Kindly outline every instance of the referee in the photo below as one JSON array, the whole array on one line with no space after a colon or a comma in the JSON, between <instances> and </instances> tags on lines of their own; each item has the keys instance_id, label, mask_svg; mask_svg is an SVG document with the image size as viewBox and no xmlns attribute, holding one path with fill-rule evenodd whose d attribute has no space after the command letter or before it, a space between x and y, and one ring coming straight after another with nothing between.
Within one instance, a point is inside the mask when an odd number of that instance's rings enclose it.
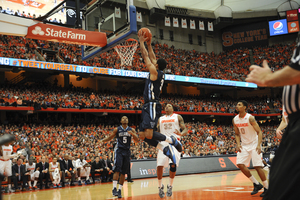
<instances>
[{"instance_id":1,"label":"referee","mask_svg":"<svg viewBox=\"0 0 300 200\"><path fill-rule=\"evenodd\" d=\"M255 83L259 86L267 87L284 86L283 95L283 106L285 107L288 114L288 126L282 138L279 149L277 151L272 163L272 167L270 171L269 188L263 199L266 200L290 200L299 199L300 193L299 186L300 172L300 43L298 43L296 48L294 51L290 64L284 67L284 68L273 73L270 69L266 60L263 61L263 67L252 65L250 68L250 73L246 79L246 81Z\"/></svg>"}]
</instances>

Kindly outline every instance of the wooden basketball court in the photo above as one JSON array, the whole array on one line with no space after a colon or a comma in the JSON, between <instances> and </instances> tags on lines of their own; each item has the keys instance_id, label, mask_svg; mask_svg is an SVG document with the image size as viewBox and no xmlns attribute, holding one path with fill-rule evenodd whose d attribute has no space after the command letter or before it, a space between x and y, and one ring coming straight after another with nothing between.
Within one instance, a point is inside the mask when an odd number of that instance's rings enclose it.
<instances>
[{"instance_id":1,"label":"wooden basketball court","mask_svg":"<svg viewBox=\"0 0 300 200\"><path fill-rule=\"evenodd\" d=\"M164 197L164 199L168 199L185 200L189 199L214 200L226 200L230 199L237 200L248 200L262 199L259 195L264 191L262 190L257 194L253 196L249 193L253 190L253 186L250 180L243 175L240 171L231 171L227 172L223 172L188 175L184 175L175 177L173 188L173 193L172 197ZM64 188L21 192L10 194L4 194L4 200L43 200L47 199L56 200L93 200L118 199L112 196L112 183L96 183L95 185L67 187ZM147 179L138 179L134 180L134 183L129 183L125 182L122 192L123 199L130 200L150 200L161 199L158 195L158 184L156 178L151 178ZM165 186L165 193L168 182L168 177L163 177L163 183ZM252 174L256 177L257 180L260 180L255 170L251 170Z\"/></svg>"}]
</instances>

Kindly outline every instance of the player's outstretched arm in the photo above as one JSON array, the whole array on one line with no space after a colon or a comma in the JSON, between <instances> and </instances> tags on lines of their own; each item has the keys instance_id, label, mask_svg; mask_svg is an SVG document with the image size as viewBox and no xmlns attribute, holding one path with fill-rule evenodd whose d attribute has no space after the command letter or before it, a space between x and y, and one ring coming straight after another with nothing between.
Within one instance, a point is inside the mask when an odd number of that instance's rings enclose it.
<instances>
[{"instance_id":1,"label":"player's outstretched arm","mask_svg":"<svg viewBox=\"0 0 300 200\"><path fill-rule=\"evenodd\" d=\"M137 133L135 129L133 127L131 131L128 131L128 133L132 135L134 140L135 140L137 143L139 139L136 133Z\"/></svg>"},{"instance_id":2,"label":"player's outstretched arm","mask_svg":"<svg viewBox=\"0 0 300 200\"><path fill-rule=\"evenodd\" d=\"M150 73L150 80L155 81L157 78L158 73L154 64L150 61L147 49L146 48L144 42L145 42L147 38L145 38L144 33L140 35L139 34L140 47L141 53L145 63Z\"/></svg>"},{"instance_id":3,"label":"player's outstretched arm","mask_svg":"<svg viewBox=\"0 0 300 200\"><path fill-rule=\"evenodd\" d=\"M147 43L149 54L150 61L151 61L153 65L156 65L157 64L157 60L155 55L151 44L151 39L152 39L151 37Z\"/></svg>"},{"instance_id":4,"label":"player's outstretched arm","mask_svg":"<svg viewBox=\"0 0 300 200\"><path fill-rule=\"evenodd\" d=\"M101 140L100 139L100 143L102 143L112 140L116 135L118 130L116 127L111 134L107 137Z\"/></svg>"},{"instance_id":5,"label":"player's outstretched arm","mask_svg":"<svg viewBox=\"0 0 300 200\"><path fill-rule=\"evenodd\" d=\"M249 119L250 123L253 127L257 133L258 135L258 144L256 150L257 148L257 153L260 154L261 152L262 135L262 132L254 117L255 116L251 116Z\"/></svg>"},{"instance_id":6,"label":"player's outstretched arm","mask_svg":"<svg viewBox=\"0 0 300 200\"><path fill-rule=\"evenodd\" d=\"M235 133L235 137L237 145L236 150L239 152L241 152L240 135L240 134L239 130L235 124L234 122L234 118L232 121L234 128Z\"/></svg>"}]
</instances>

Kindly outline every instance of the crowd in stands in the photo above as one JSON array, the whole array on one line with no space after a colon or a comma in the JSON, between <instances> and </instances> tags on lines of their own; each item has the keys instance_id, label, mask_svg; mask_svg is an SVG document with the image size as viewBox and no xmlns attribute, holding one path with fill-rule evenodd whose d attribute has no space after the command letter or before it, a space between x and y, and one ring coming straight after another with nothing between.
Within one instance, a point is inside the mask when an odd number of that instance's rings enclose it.
<instances>
[{"instance_id":1,"label":"crowd in stands","mask_svg":"<svg viewBox=\"0 0 300 200\"><path fill-rule=\"evenodd\" d=\"M168 63L166 73L179 75L228 80L244 81L248 73L250 64L250 56L249 49L236 49L228 51L224 51L218 54L213 52L209 53L201 53L194 50L189 50L177 49L173 46L170 47L165 44L161 44L157 42L152 43L156 57L164 57ZM19 53L15 53L9 54L8 51L18 50L32 53L32 50L38 48L56 51L60 57L65 63L89 66L94 66L110 68L123 69L138 71L148 71L141 56L140 49L138 48L133 58L133 62L132 66L122 66L118 54L113 50L111 50L91 59L87 61L83 61L81 57L81 46L77 45L57 43L38 40L26 39L21 37L7 36L0 35L0 40L2 41L1 48L5 53L0 54L0 56L22 58L29 59L29 57ZM268 47L259 47L253 48L253 57L255 64L261 65L263 59L269 60L271 66L273 66L272 70L276 70L289 63L291 52L295 48L295 43L291 44L275 45ZM48 58L44 56L47 61L54 61ZM17 46L20 42L21 47Z\"/></svg>"},{"instance_id":2,"label":"crowd in stands","mask_svg":"<svg viewBox=\"0 0 300 200\"><path fill-rule=\"evenodd\" d=\"M35 13L31 14L29 13L25 13L25 11L19 11L21 10L14 11L14 10L9 8L5 9L0 6L0 13L2 13L15 16L26 18L35 19L43 16L40 15L38 16L37 17ZM62 23L61 19L51 18L47 19L47 21L57 23L63 24ZM36 4L35 5L35 6L39 6L39 3L35 1L28 1L28 3ZM26 6L26 3L24 3L24 6ZM63 13L63 10L62 11Z\"/></svg>"},{"instance_id":3,"label":"crowd in stands","mask_svg":"<svg viewBox=\"0 0 300 200\"><path fill-rule=\"evenodd\" d=\"M126 90L114 92L110 91L102 91L96 92L86 88L74 87L72 86L68 89L55 85L44 82L42 83L20 85L11 85L7 83L0 87L1 94L0 101L0 106L33 106L36 110L40 110L42 108L46 109L50 107L57 109L60 108L72 108L81 109L85 108L102 109L133 110L140 110L144 102L143 103L142 91L138 92L131 90L126 93ZM170 103L173 105L175 111L197 112L235 113L236 100L229 97L224 97L214 98L210 97L166 94L161 94L161 101L162 105ZM249 103L249 113L262 114L274 113L275 110L272 111L269 105L271 105L267 97L250 97L246 99ZM279 98L271 101L279 108L275 111L279 114L281 105Z\"/></svg>"},{"instance_id":4,"label":"crowd in stands","mask_svg":"<svg viewBox=\"0 0 300 200\"><path fill-rule=\"evenodd\" d=\"M288 44L282 45L284 44L278 44L268 47L263 47L265 48L259 47L253 48L253 56L255 64L262 66L262 63L264 59L268 60L269 64L270 68L271 66L272 71L276 71L291 63L290 62L291 56L296 45L296 43L291 43L293 44Z\"/></svg>"}]
</instances>

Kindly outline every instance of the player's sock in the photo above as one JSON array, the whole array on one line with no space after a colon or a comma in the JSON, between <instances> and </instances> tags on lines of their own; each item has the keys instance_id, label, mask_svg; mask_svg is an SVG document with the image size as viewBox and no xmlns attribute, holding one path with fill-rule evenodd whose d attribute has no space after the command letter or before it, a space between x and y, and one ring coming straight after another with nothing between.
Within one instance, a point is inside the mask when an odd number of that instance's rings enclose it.
<instances>
[{"instance_id":1,"label":"player's sock","mask_svg":"<svg viewBox=\"0 0 300 200\"><path fill-rule=\"evenodd\" d=\"M152 146L157 147L158 141L151 139L149 139L145 138L144 141L148 143L148 144Z\"/></svg>"},{"instance_id":2,"label":"player's sock","mask_svg":"<svg viewBox=\"0 0 300 200\"><path fill-rule=\"evenodd\" d=\"M11 184L8 184L8 188L10 191L11 187Z\"/></svg>"},{"instance_id":3,"label":"player's sock","mask_svg":"<svg viewBox=\"0 0 300 200\"><path fill-rule=\"evenodd\" d=\"M81 181L81 177L78 177L78 181Z\"/></svg>"},{"instance_id":4,"label":"player's sock","mask_svg":"<svg viewBox=\"0 0 300 200\"><path fill-rule=\"evenodd\" d=\"M255 179L255 177L253 175L250 177L249 178L253 183L258 184L260 183Z\"/></svg>"},{"instance_id":5,"label":"player's sock","mask_svg":"<svg viewBox=\"0 0 300 200\"><path fill-rule=\"evenodd\" d=\"M156 147L157 148L162 151L164 151L162 150L166 147L160 143L158 143Z\"/></svg>"},{"instance_id":6,"label":"player's sock","mask_svg":"<svg viewBox=\"0 0 300 200\"><path fill-rule=\"evenodd\" d=\"M34 180L33 188L34 187L35 187L37 183L37 180Z\"/></svg>"},{"instance_id":7,"label":"player's sock","mask_svg":"<svg viewBox=\"0 0 300 200\"><path fill-rule=\"evenodd\" d=\"M124 185L119 184L119 190L122 190L122 186Z\"/></svg>"},{"instance_id":8,"label":"player's sock","mask_svg":"<svg viewBox=\"0 0 300 200\"><path fill-rule=\"evenodd\" d=\"M158 132L154 131L153 130L153 135L152 139L155 140L162 141L166 141L167 137L164 135ZM172 139L171 142L172 144Z\"/></svg>"},{"instance_id":9,"label":"player's sock","mask_svg":"<svg viewBox=\"0 0 300 200\"><path fill-rule=\"evenodd\" d=\"M169 178L169 186L173 186L173 184L174 178Z\"/></svg>"},{"instance_id":10,"label":"player's sock","mask_svg":"<svg viewBox=\"0 0 300 200\"><path fill-rule=\"evenodd\" d=\"M161 189L162 185L162 179L158 179L158 185Z\"/></svg>"},{"instance_id":11,"label":"player's sock","mask_svg":"<svg viewBox=\"0 0 300 200\"><path fill-rule=\"evenodd\" d=\"M262 182L264 183L263 184L264 188L268 189L268 181L266 180Z\"/></svg>"},{"instance_id":12,"label":"player's sock","mask_svg":"<svg viewBox=\"0 0 300 200\"><path fill-rule=\"evenodd\" d=\"M117 186L117 180L113 180L113 188L116 188Z\"/></svg>"},{"instance_id":13,"label":"player's sock","mask_svg":"<svg viewBox=\"0 0 300 200\"><path fill-rule=\"evenodd\" d=\"M29 187L32 187L31 182L30 180L28 183Z\"/></svg>"}]
</instances>

